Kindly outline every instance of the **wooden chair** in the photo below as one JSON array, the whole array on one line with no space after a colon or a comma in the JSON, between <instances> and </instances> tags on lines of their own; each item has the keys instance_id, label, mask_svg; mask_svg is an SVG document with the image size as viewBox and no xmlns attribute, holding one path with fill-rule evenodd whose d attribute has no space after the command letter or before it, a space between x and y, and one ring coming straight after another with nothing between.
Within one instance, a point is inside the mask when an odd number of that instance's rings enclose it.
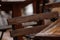
<instances>
[{"instance_id":1,"label":"wooden chair","mask_svg":"<svg viewBox=\"0 0 60 40\"><path fill-rule=\"evenodd\" d=\"M50 8L59 7L59 2L58 5L54 3L53 4L49 4L45 5L45 1L43 0L44 1L40 0L42 1L38 0L39 1L35 0L32 0L34 1L30 1L18 2L2 2L0 3L2 6L1 5L0 9L6 11L7 12L11 10L12 10L12 17L15 18L13 17L17 17L21 16L21 9L25 7L27 5L31 3L33 3L34 13L39 13L42 12L40 13L44 12L44 9L43 8L47 9ZM12 26L13 30L19 29L24 27L20 24L22 23L18 24L17 25L18 21L17 19L17 24L16 22L14 26L13 24L13 28ZM15 37L14 35L14 40L23 40L22 37L22 36ZM9 24L12 24L13 23L14 25L13 20L12 23L10 21ZM41 4L43 3L43 5L41 7L40 4ZM38 31L40 31L39 29ZM40 2L42 3L39 3ZM51 7L51 5L52 5L52 6ZM53 5L54 5L54 6L53 7ZM57 5L57 6L56 7L56 5ZM41 9L40 10L40 8L41 8ZM18 10L17 11L17 9L18 9ZM42 11L41 12L41 10L42 10ZM33 20L33 19L32 18L32 20ZM38 24L39 24L39 23L38 22ZM42 23L41 22L41 24L42 24ZM37 29L38 29L38 28L37 27ZM28 30L29 30L29 29L28 28ZM34 31L35 31L35 30L34 29Z\"/></svg>"}]
</instances>

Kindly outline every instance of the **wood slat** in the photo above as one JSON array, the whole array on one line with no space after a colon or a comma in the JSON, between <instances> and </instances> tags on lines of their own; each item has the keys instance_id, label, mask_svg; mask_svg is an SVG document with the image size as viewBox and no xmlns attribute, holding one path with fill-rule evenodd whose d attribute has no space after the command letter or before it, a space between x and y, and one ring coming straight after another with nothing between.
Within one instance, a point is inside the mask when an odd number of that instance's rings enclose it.
<instances>
[{"instance_id":1,"label":"wood slat","mask_svg":"<svg viewBox=\"0 0 60 40\"><path fill-rule=\"evenodd\" d=\"M49 32L50 34L52 31L52 35L60 36L60 22L55 25L53 27Z\"/></svg>"},{"instance_id":2,"label":"wood slat","mask_svg":"<svg viewBox=\"0 0 60 40\"><path fill-rule=\"evenodd\" d=\"M22 8L33 2L34 1L27 1L25 2L2 2L2 6L0 8L3 10L11 10L12 3L13 4L18 4L22 5ZM56 3L53 3L45 5L45 8L53 8L60 7L60 2ZM42 7L41 5L40 8Z\"/></svg>"},{"instance_id":3,"label":"wood slat","mask_svg":"<svg viewBox=\"0 0 60 40\"><path fill-rule=\"evenodd\" d=\"M34 2L32 1L37 1L35 0L25 0L27 1L24 1L20 2L22 1L16 2L5 2L7 1L3 2L1 0L0 4L3 6L0 6L0 9L5 11L8 10L6 11L10 10L8 11L13 10L11 9L12 5L17 4L15 5L19 4L22 5L22 9L23 8L29 4ZM44 1L40 0L40 3L44 3L42 2Z\"/></svg>"},{"instance_id":4,"label":"wood slat","mask_svg":"<svg viewBox=\"0 0 60 40\"><path fill-rule=\"evenodd\" d=\"M47 27L40 32L41 33L36 34L36 36L40 36L40 37L43 36L44 37L45 36L52 37L50 36L55 37L56 37L60 36L60 17L59 19L52 23ZM41 34L42 34L43 35L41 35Z\"/></svg>"},{"instance_id":5,"label":"wood slat","mask_svg":"<svg viewBox=\"0 0 60 40\"><path fill-rule=\"evenodd\" d=\"M46 8L53 8L60 7L60 2L57 2L55 3L46 4L45 7ZM40 7L42 7L41 5Z\"/></svg>"},{"instance_id":6,"label":"wood slat","mask_svg":"<svg viewBox=\"0 0 60 40\"><path fill-rule=\"evenodd\" d=\"M11 10L11 9L12 4L18 4L18 3L23 6L22 7L22 8L33 2L34 1L27 1L25 2L2 2L2 6L0 7L2 10L6 10L4 9L8 10L6 9ZM53 8L60 7L60 2L56 3L53 3L45 5L45 8ZM40 8L42 7L41 5ZM0 4L1 4L1 3L0 2Z\"/></svg>"},{"instance_id":7,"label":"wood slat","mask_svg":"<svg viewBox=\"0 0 60 40\"><path fill-rule=\"evenodd\" d=\"M29 4L33 2L31 1L26 1L22 2L1 2L0 4L3 6L0 6L0 9L5 11L6 9L7 11L10 10L8 11L12 10L12 6L15 5L19 5L17 4L21 5L22 9L23 8Z\"/></svg>"},{"instance_id":8,"label":"wood slat","mask_svg":"<svg viewBox=\"0 0 60 40\"><path fill-rule=\"evenodd\" d=\"M42 26L37 26L30 28L24 28L15 30L11 32L11 36L13 37L21 35L26 35L31 34L35 33L34 34L39 32L48 26L49 25L40 25Z\"/></svg>"},{"instance_id":9,"label":"wood slat","mask_svg":"<svg viewBox=\"0 0 60 40\"><path fill-rule=\"evenodd\" d=\"M51 12L47 13L39 14L29 16L21 17L11 18L13 19L8 19L8 23L11 24L16 24L28 22L32 21L36 21L46 19L57 18L59 14L57 13L59 12L52 12L50 13Z\"/></svg>"},{"instance_id":10,"label":"wood slat","mask_svg":"<svg viewBox=\"0 0 60 40\"><path fill-rule=\"evenodd\" d=\"M46 32L46 31L49 32L50 30L49 29L53 28L57 24L60 23L60 18L58 19L56 21L50 24L49 26L40 32ZM47 31L48 29L49 31Z\"/></svg>"}]
</instances>

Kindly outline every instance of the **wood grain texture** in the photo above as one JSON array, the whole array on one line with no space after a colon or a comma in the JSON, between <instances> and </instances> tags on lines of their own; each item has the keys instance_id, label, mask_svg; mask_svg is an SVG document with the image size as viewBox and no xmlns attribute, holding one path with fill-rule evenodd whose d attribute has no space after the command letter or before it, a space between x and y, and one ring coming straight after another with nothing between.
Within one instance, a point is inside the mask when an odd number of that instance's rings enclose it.
<instances>
[{"instance_id":1,"label":"wood grain texture","mask_svg":"<svg viewBox=\"0 0 60 40\"><path fill-rule=\"evenodd\" d=\"M11 24L16 24L28 22L32 21L36 21L46 19L57 18L59 14L57 13L59 12L53 12L49 13L46 13L33 15L24 17L18 17L10 19L8 19L8 23Z\"/></svg>"},{"instance_id":2,"label":"wood grain texture","mask_svg":"<svg viewBox=\"0 0 60 40\"><path fill-rule=\"evenodd\" d=\"M60 18L58 19L54 22L49 25L48 27L41 31L42 32L48 32L46 31L53 27L57 24L60 23Z\"/></svg>"},{"instance_id":3,"label":"wood grain texture","mask_svg":"<svg viewBox=\"0 0 60 40\"><path fill-rule=\"evenodd\" d=\"M12 5L17 4L23 5L22 6L22 8L26 7L27 5L33 3L33 1L37 1L35 0L27 0L25 1L24 1L20 2L22 1L16 2L12 1L14 2L5 2L1 1L0 4L3 6L0 6L0 9L6 11L8 11L9 9L9 11L13 9L11 9ZM42 2L44 1L40 0L40 3L44 3Z\"/></svg>"},{"instance_id":4,"label":"wood grain texture","mask_svg":"<svg viewBox=\"0 0 60 40\"><path fill-rule=\"evenodd\" d=\"M19 4L15 5L17 4L13 5L12 10L12 15L13 19L15 17L21 16L21 5ZM15 24L17 25L12 25L12 29L14 30L18 29L23 28L22 24ZM16 36L18 37L14 37L14 40L23 40L23 36Z\"/></svg>"},{"instance_id":5,"label":"wood grain texture","mask_svg":"<svg viewBox=\"0 0 60 40\"><path fill-rule=\"evenodd\" d=\"M49 5L49 3L45 5L45 8L55 8L60 7L60 2L55 2L57 3L50 3ZM42 7L41 5L40 7Z\"/></svg>"},{"instance_id":6,"label":"wood grain texture","mask_svg":"<svg viewBox=\"0 0 60 40\"><path fill-rule=\"evenodd\" d=\"M39 32L48 26L49 25L43 25L41 26L37 26L30 28L26 28L18 29L14 31L11 32L11 36L13 37L21 35L26 35L31 34L35 33L34 34Z\"/></svg>"}]
</instances>

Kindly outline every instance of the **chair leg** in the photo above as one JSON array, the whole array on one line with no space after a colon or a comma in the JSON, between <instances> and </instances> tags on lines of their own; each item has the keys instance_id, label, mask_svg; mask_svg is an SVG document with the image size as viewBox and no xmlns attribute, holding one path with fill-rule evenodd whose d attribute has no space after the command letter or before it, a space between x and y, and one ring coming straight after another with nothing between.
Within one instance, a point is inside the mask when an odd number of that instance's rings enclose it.
<instances>
[{"instance_id":1,"label":"chair leg","mask_svg":"<svg viewBox=\"0 0 60 40\"><path fill-rule=\"evenodd\" d=\"M1 40L2 40L2 39L4 32L2 32L0 39Z\"/></svg>"},{"instance_id":2,"label":"chair leg","mask_svg":"<svg viewBox=\"0 0 60 40\"><path fill-rule=\"evenodd\" d=\"M4 32L7 30L5 29L6 30L1 30L2 32L0 39L1 40L2 40L2 38L4 34Z\"/></svg>"}]
</instances>

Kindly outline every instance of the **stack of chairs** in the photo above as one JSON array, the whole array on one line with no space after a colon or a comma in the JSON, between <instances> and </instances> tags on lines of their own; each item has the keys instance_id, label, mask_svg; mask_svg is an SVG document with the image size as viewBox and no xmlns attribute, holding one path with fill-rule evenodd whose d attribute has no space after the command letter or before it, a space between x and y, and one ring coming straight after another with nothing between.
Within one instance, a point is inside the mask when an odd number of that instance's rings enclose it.
<instances>
[{"instance_id":1,"label":"stack of chairs","mask_svg":"<svg viewBox=\"0 0 60 40\"><path fill-rule=\"evenodd\" d=\"M40 23L41 21L40 20L45 20L45 19L49 19L54 22L52 24L50 24L49 23L47 25L44 25L45 24L41 25L41 24L37 25L38 23L36 25L32 25L33 27L30 28L21 28L21 29L16 29L16 30L13 30L11 31L11 35L12 37L17 37L17 36L25 36L25 35L36 34L36 36L33 38L33 40L41 40L41 38L45 38L45 36L42 36L40 35L40 36L37 36L37 34L36 33L38 33L42 31L44 32L44 30L47 30L45 28L48 28L52 26L53 27L54 25L57 24L59 21L60 20L59 18L59 13L58 12L51 12L51 9L56 7L60 7L60 2L59 3L51 3L50 5L47 0L45 1L43 0L43 3L41 5L39 5L40 6L40 8L42 8L42 10L41 13L38 12L39 10L37 12L36 14L30 16L20 16L20 17L15 17L15 18L12 18L7 20L9 25L23 24L22 23L26 23L26 22L39 22ZM14 5L18 4L18 2L17 3L15 2L12 3L12 2L2 2L0 3L2 6L0 7L0 9L4 10L6 12L8 13L9 11L13 9L11 8ZM34 2L32 1L23 2L23 3L26 3L26 5L22 6L22 8L29 4ZM47 9L49 12L45 12ZM51 35L50 36L49 35L47 37L51 37ZM54 34L52 37L54 37L54 36L56 37ZM28 26L31 26L31 25L28 25ZM42 39L42 40L45 40L45 39ZM38 15L37 13L39 13ZM28 3L28 2L30 2ZM9 3L7 4L7 3ZM52 25L50 26L50 25ZM36 0L35 0L36 1ZM22 3L22 2L21 2ZM41 9L40 9L41 10ZM59 37L59 36L58 36ZM53 38L54 39L54 38ZM58 39L59 39L59 38Z\"/></svg>"}]
</instances>

